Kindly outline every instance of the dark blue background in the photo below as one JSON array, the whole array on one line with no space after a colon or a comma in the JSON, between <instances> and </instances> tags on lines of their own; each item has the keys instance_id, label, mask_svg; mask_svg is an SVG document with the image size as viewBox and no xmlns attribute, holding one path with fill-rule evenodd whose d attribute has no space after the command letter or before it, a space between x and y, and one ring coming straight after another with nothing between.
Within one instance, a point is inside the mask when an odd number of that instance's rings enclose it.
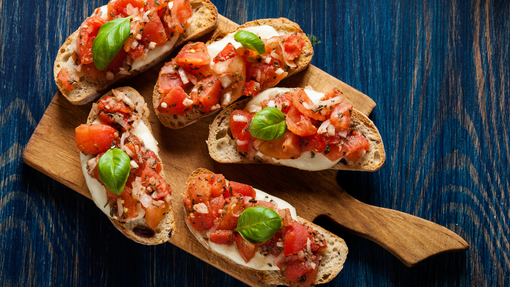
<instances>
[{"instance_id":1,"label":"dark blue background","mask_svg":"<svg viewBox=\"0 0 510 287\"><path fill-rule=\"evenodd\" d=\"M510 197L509 170L510 154L509 85L510 5L508 1L401 1L377 1L257 0L215 1L219 13L240 24L257 18L286 17L298 23L306 33L316 36L320 42L315 48L313 64L371 97L378 104L371 116L382 134L388 158L382 169L374 173L339 172L337 176L340 185L355 197L369 204L400 210L441 224L461 235L472 246L467 252L440 255L409 268L376 244L344 232L326 220L317 220L345 239L349 247L349 255L343 270L329 286L510 286ZM22 163L22 152L42 115L57 90L52 73L54 59L61 44L95 8L108 1L70 1L0 1L0 285L127 286L165 285L186 286L222 286L243 285L239 281L169 244L152 247L139 245L122 236L88 199Z\"/></svg>"}]
</instances>

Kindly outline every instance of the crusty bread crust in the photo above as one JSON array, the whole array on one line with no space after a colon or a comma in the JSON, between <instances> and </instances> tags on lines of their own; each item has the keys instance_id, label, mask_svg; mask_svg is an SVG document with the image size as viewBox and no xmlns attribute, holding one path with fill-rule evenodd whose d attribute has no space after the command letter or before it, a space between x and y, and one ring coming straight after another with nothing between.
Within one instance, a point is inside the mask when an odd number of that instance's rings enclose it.
<instances>
[{"instance_id":1,"label":"crusty bread crust","mask_svg":"<svg viewBox=\"0 0 510 287\"><path fill-rule=\"evenodd\" d=\"M163 60L176 48L186 42L200 37L215 29L218 23L218 13L216 7L208 0L190 0L193 12L191 25L179 37L173 48L158 57L148 64L144 66L139 70L131 71L129 75L116 74L113 80L109 81L105 78L99 81L95 80L89 76L85 75L81 76L79 82L74 83L71 91L64 89L64 84L56 77L62 68L74 69L75 65L72 56L74 49L72 46L78 36L78 30L69 36L59 50L54 65L54 79L60 91L72 104L79 105L87 104L92 101L112 87L120 82L133 77L147 70Z\"/></svg>"},{"instance_id":2,"label":"crusty bread crust","mask_svg":"<svg viewBox=\"0 0 510 287\"><path fill-rule=\"evenodd\" d=\"M322 258L320 262L315 282L315 284L322 284L330 281L342 270L348 254L348 248L344 240L336 235L309 221L298 216L298 221L303 224L309 226L323 235L327 243L328 247L322 254ZM256 272L260 280L268 284L281 285L290 285L290 281L280 274L279 270L262 270ZM187 220L185 220L189 230L204 247L210 251L212 251L208 243L208 238L206 232L202 232L198 231L191 226ZM214 173L204 168L199 168L192 173L188 179L186 186L186 190L192 182L194 178L202 174ZM245 270L250 270L250 268L240 265L239 265L227 257L220 254L216 254L226 261L231 263L236 269ZM183 203L184 214L188 215L186 209ZM184 196L185 191L183 191L183 198Z\"/></svg>"},{"instance_id":3,"label":"crusty bread crust","mask_svg":"<svg viewBox=\"0 0 510 287\"><path fill-rule=\"evenodd\" d=\"M298 24L285 18L275 18L273 19L264 19L248 22L231 31L217 31L206 44L208 45L215 41L219 41L227 35L249 27L253 27L257 26L266 25L272 26L279 34L296 33L302 33L305 41L303 48L299 56L294 61L297 66L289 69L287 78L307 68L311 62L313 55L313 47L310 41L303 32ZM153 90L153 104L156 115L164 126L174 129L182 128L195 122L203 117L209 116L217 111L210 113L204 114L194 108L188 113L181 115L172 115L159 113L157 108L161 102L162 98L159 92L159 79ZM229 104L236 101L241 97L233 97ZM222 108L228 105L222 104Z\"/></svg>"},{"instance_id":4,"label":"crusty bread crust","mask_svg":"<svg viewBox=\"0 0 510 287\"><path fill-rule=\"evenodd\" d=\"M175 229L175 222L171 202L169 202L170 205L165 217L159 224L153 232L147 225L144 218L123 223L115 219L108 217L115 227L127 237L136 242L147 245L154 245L166 242L170 239ZM142 96L134 89L130 87L120 87L115 89L125 94L133 103L135 107L138 106L138 103L142 103L143 108L142 115L139 116L152 133L151 125L149 120L150 112ZM87 123L90 124L94 122L98 117L93 108L88 116ZM166 182L167 181L165 176L163 164L160 174ZM110 91L104 95L111 95L113 91ZM147 237L153 233L155 235Z\"/></svg>"},{"instance_id":5,"label":"crusty bread crust","mask_svg":"<svg viewBox=\"0 0 510 287\"><path fill-rule=\"evenodd\" d=\"M231 135L229 128L229 119L232 112L236 109L244 109L249 99L238 102L221 111L216 117L210 126L207 143L210 156L216 161L222 163L243 163L247 164L260 163L279 165L281 164L272 160L272 158L264 156L263 158L257 156L253 159L249 159L237 151L236 141ZM353 109L352 114L352 120L355 126L367 139L370 143L370 149L360 160L353 162L343 159L330 169L339 170L376 171L384 164L386 156L382 139L378 129L370 119L358 110Z\"/></svg>"}]
</instances>

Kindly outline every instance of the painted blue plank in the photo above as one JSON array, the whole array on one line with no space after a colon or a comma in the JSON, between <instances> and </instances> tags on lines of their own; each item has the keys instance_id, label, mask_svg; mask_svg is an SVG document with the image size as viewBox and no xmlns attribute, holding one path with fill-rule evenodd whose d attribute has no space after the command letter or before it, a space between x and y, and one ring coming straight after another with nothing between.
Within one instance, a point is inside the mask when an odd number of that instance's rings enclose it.
<instances>
[{"instance_id":1,"label":"painted blue plank","mask_svg":"<svg viewBox=\"0 0 510 287\"><path fill-rule=\"evenodd\" d=\"M214 1L220 13L238 23L268 17L287 17L300 24L304 31L318 38L313 64L370 96L378 104L371 116L383 136L388 158L384 168L374 173L339 172L337 176L340 185L363 202L407 212L443 225L463 236L472 247L468 252L439 255L409 269L386 251L370 241L348 234L324 218L317 220L345 238L350 250L345 268L329 286L468 286L473 285L506 286L510 284L509 194L510 130L509 90L510 6L507 1L328 1L324 0L274 1ZM96 212L94 204L73 191L21 163L21 153L57 89L51 71L58 48L91 12L106 1L0 1L0 247L0 281L4 285L39 286L112 285L240 286L244 284L169 244L153 247L141 246L130 241L117 232L105 217Z\"/></svg>"}]
</instances>

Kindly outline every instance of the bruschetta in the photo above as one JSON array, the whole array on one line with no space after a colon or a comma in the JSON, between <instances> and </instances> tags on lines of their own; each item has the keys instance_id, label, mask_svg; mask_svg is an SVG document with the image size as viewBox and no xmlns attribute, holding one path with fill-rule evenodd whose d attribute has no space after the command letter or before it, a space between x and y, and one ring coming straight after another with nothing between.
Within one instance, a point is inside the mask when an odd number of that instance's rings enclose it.
<instances>
[{"instance_id":1,"label":"bruschetta","mask_svg":"<svg viewBox=\"0 0 510 287\"><path fill-rule=\"evenodd\" d=\"M166 181L157 143L152 134L149 119L149 111L143 98L137 91L130 87L121 87L112 90L104 95L98 102L94 103L86 124L79 125L75 130L76 140L80 155L80 159L87 186L96 205L105 213L116 228L129 238L140 243L150 245L158 244L168 241L175 229L175 223L172 211L171 200L172 190Z\"/></svg>"},{"instance_id":2,"label":"bruschetta","mask_svg":"<svg viewBox=\"0 0 510 287\"><path fill-rule=\"evenodd\" d=\"M78 105L85 104L94 100L118 82L134 76L148 69L168 56L174 48L189 40L196 39L215 29L218 22L218 15L216 7L208 0L111 0L108 4L96 9L93 14L82 23L79 29L69 36L58 52L54 65L54 75L55 81L61 93L72 103Z\"/></svg>"},{"instance_id":3,"label":"bruschetta","mask_svg":"<svg viewBox=\"0 0 510 287\"><path fill-rule=\"evenodd\" d=\"M261 281L269 284L299 286L311 286L331 281L342 269L348 253L348 249L343 239L296 215L295 209L287 202L248 185L228 180L222 175L201 168L194 171L187 181L187 186L183 193L183 205L186 223L190 231L204 247L232 263L232 268L241 269L255 269Z\"/></svg>"},{"instance_id":4,"label":"bruschetta","mask_svg":"<svg viewBox=\"0 0 510 287\"><path fill-rule=\"evenodd\" d=\"M210 127L207 143L210 156L219 163L264 163L288 166L304 170L319 170L332 169L370 171L378 170L385 161L385 152L381 136L377 128L369 118L344 101L343 93L336 88L325 94L316 92L310 89L272 88L261 93L252 99L241 101L230 106L217 115Z\"/></svg>"},{"instance_id":5,"label":"bruschetta","mask_svg":"<svg viewBox=\"0 0 510 287\"><path fill-rule=\"evenodd\" d=\"M199 42L186 44L174 59L166 64L161 70L153 92L153 104L155 112L161 122L169 128L181 128L234 102L243 96L251 97L266 89L274 86L283 79L305 69L310 64L313 54L313 49L309 40L297 24L285 18L255 20L240 26L234 31L216 33L207 44Z\"/></svg>"}]
</instances>

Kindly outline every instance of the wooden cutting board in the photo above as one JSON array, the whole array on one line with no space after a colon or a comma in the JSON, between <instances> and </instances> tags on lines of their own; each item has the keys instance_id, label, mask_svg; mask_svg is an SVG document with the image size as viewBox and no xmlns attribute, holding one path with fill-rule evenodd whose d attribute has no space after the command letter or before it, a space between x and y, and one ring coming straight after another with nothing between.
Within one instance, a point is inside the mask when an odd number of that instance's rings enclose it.
<instances>
[{"instance_id":1,"label":"wooden cutting board","mask_svg":"<svg viewBox=\"0 0 510 287\"><path fill-rule=\"evenodd\" d=\"M176 231L170 240L171 243L246 283L255 286L265 286L258 281L255 271L241 272L222 259L209 252L194 238L185 225L182 208L182 192L188 177L195 169L202 167L224 175L227 179L249 184L285 200L295 206L299 216L311 221L323 213L337 220L336 214L340 214L346 206L331 204L348 195L337 184L335 171L309 172L290 168L265 165L253 165L221 164L214 161L209 157L205 141L208 135L208 127L215 116L207 117L201 121L182 129L176 130L169 129L160 124L152 109L152 91L163 62L151 69L126 83L138 90L145 99L151 111L150 119L154 135L159 144L160 153L173 194L172 198L177 225ZM72 105L58 92L54 97L34 132L23 153L23 161L27 164L90 199L91 197L82 174L79 158L79 152L75 145L74 128L86 121L91 105L77 106ZM357 109L368 115L375 108L375 102L365 95L314 66L310 66L308 69L280 83L281 87L301 87L310 86L320 92L326 92L336 86L343 91L347 99ZM375 234L373 230L364 231L363 218L356 214L343 217L358 225L353 231L375 241L371 236ZM238 25L223 17L220 17L218 29L228 31ZM402 260L401 256L386 246L380 243ZM349 201L354 205L363 203L355 201ZM411 235L403 236L412 241ZM367 227L371 219L366 217Z\"/></svg>"}]
</instances>

